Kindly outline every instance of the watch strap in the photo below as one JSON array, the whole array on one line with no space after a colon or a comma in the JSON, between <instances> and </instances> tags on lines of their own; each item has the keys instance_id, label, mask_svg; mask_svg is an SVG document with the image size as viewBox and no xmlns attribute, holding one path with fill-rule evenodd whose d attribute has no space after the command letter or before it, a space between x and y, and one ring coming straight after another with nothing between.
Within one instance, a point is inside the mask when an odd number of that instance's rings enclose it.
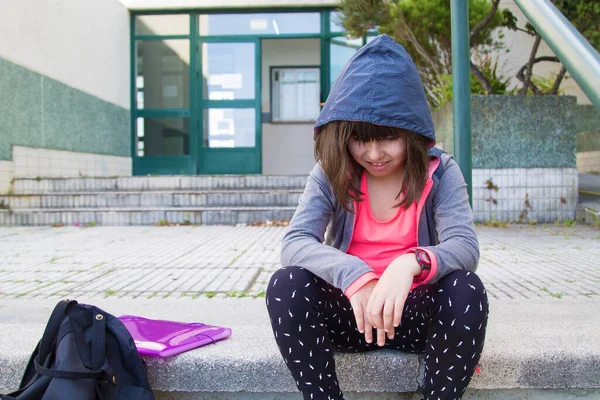
<instances>
[{"instance_id":1,"label":"watch strap","mask_svg":"<svg viewBox=\"0 0 600 400\"><path fill-rule=\"evenodd\" d=\"M425 251L418 249L415 252L416 259L421 268L422 271L430 271L431 269L431 262L424 259L423 255Z\"/></svg>"}]
</instances>

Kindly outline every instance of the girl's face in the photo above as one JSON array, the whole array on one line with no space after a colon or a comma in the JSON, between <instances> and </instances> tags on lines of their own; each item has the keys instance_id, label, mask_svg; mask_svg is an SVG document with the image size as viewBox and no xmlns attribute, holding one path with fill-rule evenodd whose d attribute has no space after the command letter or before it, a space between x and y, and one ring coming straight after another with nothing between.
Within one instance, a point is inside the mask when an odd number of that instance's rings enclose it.
<instances>
[{"instance_id":1,"label":"girl's face","mask_svg":"<svg viewBox=\"0 0 600 400\"><path fill-rule=\"evenodd\" d=\"M402 174L406 157L406 136L402 136L391 140L374 140L367 142L361 142L351 137L349 140L349 147L350 153L356 162L365 168L367 172L376 177L388 177L397 174Z\"/></svg>"}]
</instances>

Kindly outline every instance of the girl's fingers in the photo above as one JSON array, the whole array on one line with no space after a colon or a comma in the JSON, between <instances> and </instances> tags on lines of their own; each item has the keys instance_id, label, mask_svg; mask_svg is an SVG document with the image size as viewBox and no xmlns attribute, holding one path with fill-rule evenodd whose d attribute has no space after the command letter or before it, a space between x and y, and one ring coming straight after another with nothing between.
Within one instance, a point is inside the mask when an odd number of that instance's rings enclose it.
<instances>
[{"instance_id":1,"label":"girl's fingers","mask_svg":"<svg viewBox=\"0 0 600 400\"><path fill-rule=\"evenodd\" d=\"M368 300L367 299L366 305L364 308L364 318L371 326L375 326L374 323L371 313L371 310L373 306L374 297L372 293L371 295Z\"/></svg>"},{"instance_id":2,"label":"girl's fingers","mask_svg":"<svg viewBox=\"0 0 600 400\"><path fill-rule=\"evenodd\" d=\"M389 339L393 339L394 335L394 315L395 313L394 308L395 302L394 304L394 299L387 298L385 302L383 309L383 327L385 332L386 332Z\"/></svg>"},{"instance_id":3,"label":"girl's fingers","mask_svg":"<svg viewBox=\"0 0 600 400\"><path fill-rule=\"evenodd\" d=\"M364 318L364 312L362 304L358 304L355 306L353 306L353 309L357 327L360 333L364 333L364 325L365 327Z\"/></svg>"},{"instance_id":4,"label":"girl's fingers","mask_svg":"<svg viewBox=\"0 0 600 400\"><path fill-rule=\"evenodd\" d=\"M377 329L377 344L381 347L385 346L386 334L385 330L381 329Z\"/></svg>"},{"instance_id":5,"label":"girl's fingers","mask_svg":"<svg viewBox=\"0 0 600 400\"><path fill-rule=\"evenodd\" d=\"M394 316L393 321L394 327L398 327L400 325L402 317L404 305L404 300L403 302L401 298L397 298L395 301L394 310Z\"/></svg>"},{"instance_id":6,"label":"girl's fingers","mask_svg":"<svg viewBox=\"0 0 600 400\"><path fill-rule=\"evenodd\" d=\"M384 305L383 301L380 297L376 297L371 301L369 301L370 305L370 309L368 309L368 313L371 318L371 322L374 327L378 329L384 329L383 320L383 305Z\"/></svg>"},{"instance_id":7,"label":"girl's fingers","mask_svg":"<svg viewBox=\"0 0 600 400\"><path fill-rule=\"evenodd\" d=\"M369 322L365 321L364 331L365 339L367 343L372 343L373 339L373 328L371 324Z\"/></svg>"}]
</instances>

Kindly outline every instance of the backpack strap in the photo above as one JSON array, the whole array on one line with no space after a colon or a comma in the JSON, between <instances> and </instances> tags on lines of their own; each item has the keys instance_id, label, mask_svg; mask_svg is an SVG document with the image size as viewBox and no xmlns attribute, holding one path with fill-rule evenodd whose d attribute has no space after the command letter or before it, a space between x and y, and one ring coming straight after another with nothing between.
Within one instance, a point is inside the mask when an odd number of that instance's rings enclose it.
<instances>
[{"instance_id":1,"label":"backpack strap","mask_svg":"<svg viewBox=\"0 0 600 400\"><path fill-rule=\"evenodd\" d=\"M92 322L92 352L91 367L92 371L79 372L50 369L42 365L47 359L51 351L52 347L56 345L56 338L65 315L69 315L73 331L75 334L75 340L80 356L86 354L82 326L73 326L73 320L75 313L73 309L74 305L79 304L74 300L66 300L58 303L55 308L49 320L42 338L39 344L39 351L38 355L34 360L35 371L39 374L56 378L77 379L89 379L98 378L106 374L106 371L100 369L104 363L105 349L105 316L94 310Z\"/></svg>"},{"instance_id":2,"label":"backpack strap","mask_svg":"<svg viewBox=\"0 0 600 400\"><path fill-rule=\"evenodd\" d=\"M107 316L99 311L96 307L91 308L93 312L92 331L92 346L91 353L92 370L98 370L103 366L105 359L105 348L106 320Z\"/></svg>"},{"instance_id":3,"label":"backpack strap","mask_svg":"<svg viewBox=\"0 0 600 400\"><path fill-rule=\"evenodd\" d=\"M55 307L52 313L39 344L39 351L37 359L44 362L50 353L50 351L54 344L61 324L68 308L73 304L77 304L77 301L73 300L65 300L59 302Z\"/></svg>"},{"instance_id":4,"label":"backpack strap","mask_svg":"<svg viewBox=\"0 0 600 400\"><path fill-rule=\"evenodd\" d=\"M95 379L104 376L107 372L103 370L89 371L84 371L80 372L50 369L40 366L36 359L35 364L36 370L39 374L56 378L71 379Z\"/></svg>"},{"instance_id":5,"label":"backpack strap","mask_svg":"<svg viewBox=\"0 0 600 400\"><path fill-rule=\"evenodd\" d=\"M75 342L78 350L79 356L84 366L92 370L98 370L104 364L105 356L105 339L106 315L99 309L93 306L81 305L71 307L66 311L69 317L70 327L70 331L74 334ZM86 327L90 327L89 331L91 334L91 348L87 343L85 333Z\"/></svg>"}]
</instances>

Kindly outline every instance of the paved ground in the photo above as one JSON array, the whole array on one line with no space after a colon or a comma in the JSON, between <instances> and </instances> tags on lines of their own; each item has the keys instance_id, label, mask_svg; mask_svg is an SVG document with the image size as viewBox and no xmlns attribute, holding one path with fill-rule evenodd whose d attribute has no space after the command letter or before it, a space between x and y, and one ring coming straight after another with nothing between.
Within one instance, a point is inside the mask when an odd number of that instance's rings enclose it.
<instances>
[{"instance_id":1,"label":"paved ground","mask_svg":"<svg viewBox=\"0 0 600 400\"><path fill-rule=\"evenodd\" d=\"M196 352L187 352L168 361L147 359L152 384L162 400L180 399L300 399L287 372L271 335L264 301L236 296L261 296L270 275L278 266L279 244L286 228L274 227L188 226L184 227L0 228L0 332L19 332L18 337L0 334L0 391L16 388L30 353L42 333L49 314L59 298L71 298L98 306L116 315L128 314L185 321L199 321L231 327L234 333L230 339ZM600 399L597 365L600 354L597 331L600 321L600 231L587 226L521 226L502 228L477 226L482 255L478 271L490 295L490 321L480 374L476 375L465 398L542 400L575 398ZM351 399L410 399L412 395L386 395L391 391L413 390L417 387L394 387L405 380L414 386L417 360L413 356L379 352L366 357L339 358L340 378L347 391L373 390L378 393L359 394ZM576 391L537 390L549 388L589 388ZM377 382L363 371L373 371L380 367ZM412 360L414 369L404 368L406 360Z\"/></svg>"},{"instance_id":2,"label":"paved ground","mask_svg":"<svg viewBox=\"0 0 600 400\"><path fill-rule=\"evenodd\" d=\"M124 227L0 228L0 298L122 298L126 299L222 297L262 296L270 274L278 268L279 246L285 227L188 226L184 227ZM551 297L560 298L600 298L600 231L581 225L571 227L514 225L506 228L498 228L479 226L477 230L482 254L478 273L486 285L490 298L527 300Z\"/></svg>"}]
</instances>

